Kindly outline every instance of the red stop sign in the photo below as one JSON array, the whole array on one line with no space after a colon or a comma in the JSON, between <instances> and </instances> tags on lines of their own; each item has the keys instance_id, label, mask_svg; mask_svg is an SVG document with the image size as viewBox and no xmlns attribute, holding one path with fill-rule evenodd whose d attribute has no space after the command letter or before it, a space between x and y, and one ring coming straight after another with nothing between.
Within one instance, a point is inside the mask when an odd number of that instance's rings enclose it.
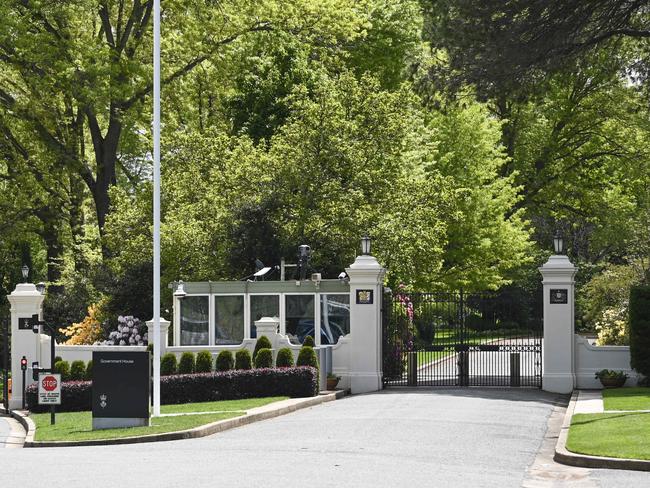
<instances>
[{"instance_id":1,"label":"red stop sign","mask_svg":"<svg viewBox=\"0 0 650 488\"><path fill-rule=\"evenodd\" d=\"M52 391L56 389L58 383L56 378L53 376L45 376L42 380L41 384L42 384L43 389L47 391Z\"/></svg>"}]
</instances>

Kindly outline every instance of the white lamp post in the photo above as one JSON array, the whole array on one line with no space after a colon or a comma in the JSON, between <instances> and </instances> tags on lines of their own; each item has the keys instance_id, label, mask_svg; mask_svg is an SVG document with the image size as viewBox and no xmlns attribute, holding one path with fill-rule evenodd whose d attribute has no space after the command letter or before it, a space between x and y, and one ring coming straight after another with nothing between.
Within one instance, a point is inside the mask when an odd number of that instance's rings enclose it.
<instances>
[{"instance_id":1,"label":"white lamp post","mask_svg":"<svg viewBox=\"0 0 650 488\"><path fill-rule=\"evenodd\" d=\"M154 226L153 259L153 319L154 325L153 346L153 417L160 416L160 350L161 346L160 327L160 0L154 0L154 15L153 24L154 30L153 63L154 72L153 77L153 149L154 165L153 178L154 186L153 219Z\"/></svg>"},{"instance_id":2,"label":"white lamp post","mask_svg":"<svg viewBox=\"0 0 650 488\"><path fill-rule=\"evenodd\" d=\"M562 236L559 232L556 232L553 238L554 247L554 251L556 255L560 255L564 254L565 250L564 244L564 240Z\"/></svg>"},{"instance_id":3,"label":"white lamp post","mask_svg":"<svg viewBox=\"0 0 650 488\"><path fill-rule=\"evenodd\" d=\"M370 255L371 247L371 240L370 238L367 234L362 237L361 242L362 255Z\"/></svg>"}]
</instances>

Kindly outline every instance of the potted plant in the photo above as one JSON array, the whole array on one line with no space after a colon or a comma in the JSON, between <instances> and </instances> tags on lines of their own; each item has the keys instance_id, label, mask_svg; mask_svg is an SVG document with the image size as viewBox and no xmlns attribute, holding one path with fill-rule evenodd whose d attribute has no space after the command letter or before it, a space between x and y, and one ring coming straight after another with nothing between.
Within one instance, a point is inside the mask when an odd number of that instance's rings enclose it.
<instances>
[{"instance_id":1,"label":"potted plant","mask_svg":"<svg viewBox=\"0 0 650 488\"><path fill-rule=\"evenodd\" d=\"M327 391L331 391L335 389L340 379L340 377L335 375L331 373L327 373Z\"/></svg>"},{"instance_id":2,"label":"potted plant","mask_svg":"<svg viewBox=\"0 0 650 488\"><path fill-rule=\"evenodd\" d=\"M609 388L622 387L625 383L628 377L628 376L625 372L605 369L595 372L595 377L599 379L604 388Z\"/></svg>"}]
</instances>

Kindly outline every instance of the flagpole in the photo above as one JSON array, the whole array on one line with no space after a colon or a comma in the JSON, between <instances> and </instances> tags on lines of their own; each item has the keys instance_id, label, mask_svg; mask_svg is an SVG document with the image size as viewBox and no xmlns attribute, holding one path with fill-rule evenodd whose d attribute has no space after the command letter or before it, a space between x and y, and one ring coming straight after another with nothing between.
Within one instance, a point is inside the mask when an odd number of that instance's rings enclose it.
<instances>
[{"instance_id":1,"label":"flagpole","mask_svg":"<svg viewBox=\"0 0 650 488\"><path fill-rule=\"evenodd\" d=\"M153 180L154 185L153 218L154 231L153 244L153 320L154 324L153 351L153 417L160 417L160 354L161 350L160 323L160 0L154 0L154 17L153 24L154 30L153 63L154 72L153 77L153 155L154 159Z\"/></svg>"}]
</instances>

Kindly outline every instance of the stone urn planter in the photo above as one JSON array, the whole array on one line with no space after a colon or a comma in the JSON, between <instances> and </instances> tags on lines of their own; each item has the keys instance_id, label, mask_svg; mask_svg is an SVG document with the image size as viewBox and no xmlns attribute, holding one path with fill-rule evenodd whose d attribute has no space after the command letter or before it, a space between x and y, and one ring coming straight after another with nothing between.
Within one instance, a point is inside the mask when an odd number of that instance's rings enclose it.
<instances>
[{"instance_id":1,"label":"stone urn planter","mask_svg":"<svg viewBox=\"0 0 650 488\"><path fill-rule=\"evenodd\" d=\"M340 377L330 374L328 374L326 383L328 392L329 391L333 391L336 387L337 386L340 379Z\"/></svg>"},{"instance_id":2,"label":"stone urn planter","mask_svg":"<svg viewBox=\"0 0 650 488\"><path fill-rule=\"evenodd\" d=\"M622 387L625 383L628 377L623 371L617 371L604 369L595 373L595 377L599 379L604 388L615 388Z\"/></svg>"}]
</instances>

